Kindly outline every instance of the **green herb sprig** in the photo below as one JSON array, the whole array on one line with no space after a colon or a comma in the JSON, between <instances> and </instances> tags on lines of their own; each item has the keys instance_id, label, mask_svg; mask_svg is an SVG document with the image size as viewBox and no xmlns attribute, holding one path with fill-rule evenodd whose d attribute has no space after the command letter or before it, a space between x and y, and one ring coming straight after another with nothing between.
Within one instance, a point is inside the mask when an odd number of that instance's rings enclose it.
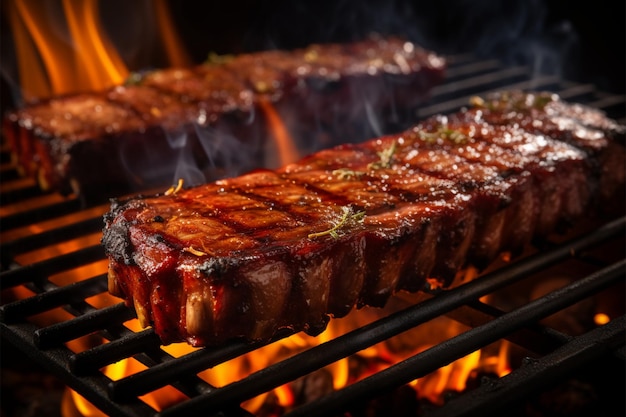
<instances>
[{"instance_id":1,"label":"green herb sprig","mask_svg":"<svg viewBox=\"0 0 626 417\"><path fill-rule=\"evenodd\" d=\"M461 145L467 143L468 139L467 135L459 131L448 128L447 125L442 124L435 131L431 132L421 131L423 130L418 131L418 134L421 140L430 143L436 143L438 139L446 139L458 145Z\"/></svg>"},{"instance_id":2,"label":"green herb sprig","mask_svg":"<svg viewBox=\"0 0 626 417\"><path fill-rule=\"evenodd\" d=\"M390 168L393 161L393 157L396 151L397 147L397 143L395 140L390 146L377 153L380 159L378 161L368 164L368 169L373 169Z\"/></svg>"},{"instance_id":3,"label":"green herb sprig","mask_svg":"<svg viewBox=\"0 0 626 417\"><path fill-rule=\"evenodd\" d=\"M346 180L354 178L359 178L363 175L365 174L365 173L361 171L357 171L346 168L340 168L332 171L332 174L337 176L339 180Z\"/></svg>"},{"instance_id":4,"label":"green herb sprig","mask_svg":"<svg viewBox=\"0 0 626 417\"><path fill-rule=\"evenodd\" d=\"M329 235L335 239L339 238L340 229L348 227L357 223L362 223L364 219L365 215L365 211L359 211L355 213L352 207L344 206L342 208L342 216L340 220L331 228L327 230L320 232L312 233L308 235L308 238L314 238Z\"/></svg>"},{"instance_id":5,"label":"green herb sprig","mask_svg":"<svg viewBox=\"0 0 626 417\"><path fill-rule=\"evenodd\" d=\"M205 65L221 65L233 60L234 59L234 55L230 54L219 54L215 52L211 51L208 55L206 60L205 61Z\"/></svg>"}]
</instances>

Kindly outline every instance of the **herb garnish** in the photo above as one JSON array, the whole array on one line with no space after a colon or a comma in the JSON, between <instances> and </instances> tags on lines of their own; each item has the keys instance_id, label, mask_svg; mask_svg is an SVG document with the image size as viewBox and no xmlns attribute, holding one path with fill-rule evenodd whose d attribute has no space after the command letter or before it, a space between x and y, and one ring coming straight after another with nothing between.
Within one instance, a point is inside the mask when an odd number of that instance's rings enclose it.
<instances>
[{"instance_id":1,"label":"herb garnish","mask_svg":"<svg viewBox=\"0 0 626 417\"><path fill-rule=\"evenodd\" d=\"M438 139L446 139L456 144L460 145L465 143L468 141L468 137L463 133L459 131L449 128L446 124L442 124L433 132L429 132L421 130L417 132L421 140L425 141L429 143L436 143Z\"/></svg>"},{"instance_id":2,"label":"herb garnish","mask_svg":"<svg viewBox=\"0 0 626 417\"><path fill-rule=\"evenodd\" d=\"M478 96L472 96L469 102L472 107L486 108L492 111L512 109L513 110L522 111L531 109L544 110L546 105L555 100L555 96L549 92L526 93L519 92L518 94L506 92L504 92L488 100L486 100Z\"/></svg>"},{"instance_id":3,"label":"herb garnish","mask_svg":"<svg viewBox=\"0 0 626 417\"><path fill-rule=\"evenodd\" d=\"M190 253L196 256L203 256L208 254L206 253L196 249L191 246L183 248L183 251Z\"/></svg>"},{"instance_id":4,"label":"herb garnish","mask_svg":"<svg viewBox=\"0 0 626 417\"><path fill-rule=\"evenodd\" d=\"M182 188L183 184L183 180L184 179L180 178L176 186L172 186L163 194L168 195L173 195L177 193Z\"/></svg>"},{"instance_id":5,"label":"herb garnish","mask_svg":"<svg viewBox=\"0 0 626 417\"><path fill-rule=\"evenodd\" d=\"M205 62L206 65L219 65L224 64L234 59L234 56L231 54L227 54L221 55L216 53L212 51L212 52L209 53Z\"/></svg>"},{"instance_id":6,"label":"herb garnish","mask_svg":"<svg viewBox=\"0 0 626 417\"><path fill-rule=\"evenodd\" d=\"M378 161L368 164L368 169L377 169L386 168L390 168L393 160L393 156L396 150L397 146L397 142L395 140L390 146L377 153L380 159Z\"/></svg>"},{"instance_id":7,"label":"herb garnish","mask_svg":"<svg viewBox=\"0 0 626 417\"><path fill-rule=\"evenodd\" d=\"M469 101L470 105L474 107L481 107L485 106L485 101L482 97L478 96L472 96Z\"/></svg>"},{"instance_id":8,"label":"herb garnish","mask_svg":"<svg viewBox=\"0 0 626 417\"><path fill-rule=\"evenodd\" d=\"M533 106L538 109L543 110L547 104L555 100L555 96L549 93L539 93L541 94L536 94L534 97L534 101Z\"/></svg>"},{"instance_id":9,"label":"herb garnish","mask_svg":"<svg viewBox=\"0 0 626 417\"><path fill-rule=\"evenodd\" d=\"M343 213L341 219L331 228L325 231L320 232L312 233L307 236L310 238L320 237L322 236L329 235L335 239L339 239L339 229L349 226L357 222L363 222L365 215L365 211L359 211L354 213L352 208L347 206L343 206L342 209Z\"/></svg>"},{"instance_id":10,"label":"herb garnish","mask_svg":"<svg viewBox=\"0 0 626 417\"><path fill-rule=\"evenodd\" d=\"M125 87L126 86L135 86L140 85L143 80L144 76L144 74L143 73L135 71L130 73L124 82Z\"/></svg>"},{"instance_id":11,"label":"herb garnish","mask_svg":"<svg viewBox=\"0 0 626 417\"><path fill-rule=\"evenodd\" d=\"M346 180L354 177L358 178L365 174L364 172L360 171L356 171L346 168L340 168L332 171L332 174L337 176L341 180Z\"/></svg>"}]
</instances>

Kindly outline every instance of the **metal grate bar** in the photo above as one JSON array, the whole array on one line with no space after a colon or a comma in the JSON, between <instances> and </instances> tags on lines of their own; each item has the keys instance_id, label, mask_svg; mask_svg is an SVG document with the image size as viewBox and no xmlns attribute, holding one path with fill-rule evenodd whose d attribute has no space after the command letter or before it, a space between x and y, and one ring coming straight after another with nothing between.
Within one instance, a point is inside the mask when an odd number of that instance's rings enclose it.
<instances>
[{"instance_id":1,"label":"metal grate bar","mask_svg":"<svg viewBox=\"0 0 626 417\"><path fill-rule=\"evenodd\" d=\"M501 68L501 64L499 60L493 59L487 59L489 60L473 61L466 63L461 63L450 65L446 72L446 80L451 81L457 79L461 79L470 76L474 76L499 69Z\"/></svg>"},{"instance_id":2,"label":"metal grate bar","mask_svg":"<svg viewBox=\"0 0 626 417\"><path fill-rule=\"evenodd\" d=\"M179 379L186 375L197 373L277 341L294 333L290 331L281 331L270 341L261 343L233 342L217 348L206 348L195 351L182 357L156 365L146 370L121 379L110 384L109 390L112 398L119 401L124 401L135 396L139 396L166 385L170 381Z\"/></svg>"},{"instance_id":3,"label":"metal grate bar","mask_svg":"<svg viewBox=\"0 0 626 417\"><path fill-rule=\"evenodd\" d=\"M85 375L93 372L105 366L147 350L152 350L159 349L160 344L160 340L152 328L138 332L130 332L122 338L92 348L74 355L70 363L71 369L78 375Z\"/></svg>"},{"instance_id":4,"label":"metal grate bar","mask_svg":"<svg viewBox=\"0 0 626 417\"><path fill-rule=\"evenodd\" d=\"M609 267L535 300L482 326L470 330L435 346L341 390L335 391L317 401L306 404L285 415L285 417L297 417L327 415L334 411L346 409L349 405L382 391L394 388L426 375L447 364L505 336L511 332L556 312L623 278L626 261L623 260ZM195 399L180 406L187 408ZM166 409L161 415L167 416Z\"/></svg>"},{"instance_id":5,"label":"metal grate bar","mask_svg":"<svg viewBox=\"0 0 626 417\"><path fill-rule=\"evenodd\" d=\"M57 201L47 202L44 201L40 206L27 211L21 210L2 217L1 221L2 225L2 230L7 230L32 224L34 219L42 220L56 217L79 210L81 208L81 204L79 200L74 198L64 198ZM53 193L43 197L57 197ZM21 200L20 204L26 204L27 202Z\"/></svg>"},{"instance_id":6,"label":"metal grate bar","mask_svg":"<svg viewBox=\"0 0 626 417\"><path fill-rule=\"evenodd\" d=\"M468 409L478 415L497 409L502 401L523 395L542 377L555 379L576 366L576 361L592 361L608 352L613 360L624 360L625 346L615 346L615 338L624 338L624 319L614 320L606 326L581 337L573 338L533 322L538 314L552 308L544 297L533 304L538 312L529 307L507 313L477 301L481 296L502 288L624 233L626 217L606 225L581 238L537 253L453 290L441 291L436 297L273 365L225 387L215 388L198 377L197 373L256 349L262 345L236 342L215 348L204 348L175 358L160 348L160 341L151 329L135 333L122 324L136 315L123 303L99 309L88 304L84 298L106 291L106 277L100 276L59 288L47 280L50 275L105 258L102 248L97 245L33 264L0 273L0 284L4 290L22 284L38 293L30 298L0 306L2 337L44 366L108 415L125 417L154 416L159 413L138 397L170 384L191 399L160 412L164 416L185 416L194 411L223 416L250 416L239 403L428 321L443 314L469 324L473 329L368 379L293 411L290 415L327 415L326 410L342 409L354 401L382 391L458 358L464 352L495 338L507 339L545 357L538 361L494 382L493 387L464 393L455 404L445 408L437 415L464 415L465 405L473 402L494 404L477 404ZM12 264L14 255L54 244L102 227L101 215L87 210L79 199L41 192L33 180L22 180L13 167L1 167L5 182L0 186L4 207L0 207L2 268ZM447 83L435 88L429 105L416 110L417 119L451 112L467 105L470 95L490 93L499 89L552 90L565 99L581 99L589 105L610 109L623 118L625 100L623 95L603 94L590 85L564 82L556 77L530 75L528 67L503 68L497 60L477 61L472 54L450 57ZM119 360L134 358L147 366L146 370L112 382L100 369ZM27 317L62 306L76 318L41 328L27 321ZM96 332L109 342L78 353L69 350L64 343ZM624 274L623 262L596 274L591 287L602 286L605 280L615 280L614 274ZM561 303L570 303L583 292L576 283L557 297ZM34 219L47 225L32 236L27 233ZM274 340L290 335L286 331ZM3 148L2 157L9 155ZM56 222L62 218L73 220Z\"/></svg>"},{"instance_id":7,"label":"metal grate bar","mask_svg":"<svg viewBox=\"0 0 626 417\"><path fill-rule=\"evenodd\" d=\"M469 104L469 98L473 95L479 95L483 96L495 91L499 90L499 86L485 86L479 85L473 87L472 91L467 91L463 94L457 94L453 97L440 102L435 96L431 104L417 109L417 116L421 119L438 114L445 114L453 112ZM507 87L512 90L518 89L523 90L555 89L559 81L558 77L552 76L539 76L532 79L509 83Z\"/></svg>"},{"instance_id":8,"label":"metal grate bar","mask_svg":"<svg viewBox=\"0 0 626 417\"><path fill-rule=\"evenodd\" d=\"M4 289L31 282L43 280L49 276L59 272L100 260L104 259L104 251L101 245L94 245L79 250L25 266L0 273L0 286Z\"/></svg>"},{"instance_id":9,"label":"metal grate bar","mask_svg":"<svg viewBox=\"0 0 626 417\"><path fill-rule=\"evenodd\" d=\"M593 237L588 236L584 238L560 247L548 253L539 253L521 264L515 264L480 278L398 313L389 316L299 354L252 374L246 379L233 383L213 392L195 398L164 411L164 416L179 412L183 415L187 412L191 412L218 404L236 403L263 393L269 388L277 387L363 349L448 312L453 309L494 291L502 286L523 278L528 274L568 257L574 252L581 250L595 242ZM613 233L623 231L624 219L613 224ZM601 227L594 236L604 235L607 230Z\"/></svg>"},{"instance_id":10,"label":"metal grate bar","mask_svg":"<svg viewBox=\"0 0 626 417\"><path fill-rule=\"evenodd\" d=\"M96 373L82 377L75 375L67 366L74 352L63 346L52 349L42 350L36 347L32 340L32 336L37 329L36 325L29 323L9 327L1 322L2 337L33 359L79 393L86 399L109 416L126 417L153 416L157 411L138 398L123 404L112 402L107 398L106 387L111 380L102 373Z\"/></svg>"},{"instance_id":11,"label":"metal grate bar","mask_svg":"<svg viewBox=\"0 0 626 417\"><path fill-rule=\"evenodd\" d=\"M610 116L615 117L623 116L625 112L626 104L626 97L622 96L615 96L611 95L611 96L602 97L589 103L589 105L599 108L604 109Z\"/></svg>"},{"instance_id":12,"label":"metal grate bar","mask_svg":"<svg viewBox=\"0 0 626 417\"><path fill-rule=\"evenodd\" d=\"M30 316L61 306L82 301L86 298L103 292L107 290L107 283L106 276L102 276L95 277L70 284L40 293L28 298L21 299L6 305L0 306L0 316L3 321L9 324Z\"/></svg>"},{"instance_id":13,"label":"metal grate bar","mask_svg":"<svg viewBox=\"0 0 626 417\"><path fill-rule=\"evenodd\" d=\"M14 202L20 201L41 195L41 190L34 179L29 177L21 177L13 167L7 167L7 169L3 169L0 173L4 181L11 178L14 180L9 183L5 183L0 186L0 193L2 194L3 204L10 204ZM12 168L11 172L8 168Z\"/></svg>"},{"instance_id":14,"label":"metal grate bar","mask_svg":"<svg viewBox=\"0 0 626 417\"><path fill-rule=\"evenodd\" d=\"M82 221L78 221L71 224L46 231L41 233L29 235L16 240L4 243L1 246L3 260L8 264L8 260L13 258L17 254L26 252L48 246L93 232L101 230L103 226L102 215Z\"/></svg>"},{"instance_id":15,"label":"metal grate bar","mask_svg":"<svg viewBox=\"0 0 626 417\"><path fill-rule=\"evenodd\" d=\"M119 304L99 309L91 307L91 311L78 317L38 329L35 333L34 341L40 349L50 348L101 329L114 323L118 324L135 317L134 312L126 307L123 302Z\"/></svg>"},{"instance_id":16,"label":"metal grate bar","mask_svg":"<svg viewBox=\"0 0 626 417\"><path fill-rule=\"evenodd\" d=\"M620 346L624 346L626 331L626 318L623 316L613 320L607 324L578 337L551 353L537 360L528 360L525 364L508 375L501 378L482 385L478 388L452 400L446 405L427 414L428 417L488 416L509 408L522 398L546 388L566 374L580 367L582 363L587 363L601 358L609 354ZM620 384L613 379L611 383ZM623 370L624 363L620 363ZM611 412L618 412L614 408Z\"/></svg>"},{"instance_id":17,"label":"metal grate bar","mask_svg":"<svg viewBox=\"0 0 626 417\"><path fill-rule=\"evenodd\" d=\"M582 100L583 98L592 99L596 91L594 86L590 84L564 84L562 89L559 91L559 95L562 99L567 100L571 100L578 99Z\"/></svg>"},{"instance_id":18,"label":"metal grate bar","mask_svg":"<svg viewBox=\"0 0 626 417\"><path fill-rule=\"evenodd\" d=\"M551 351L570 340L570 337L546 326L534 325L522 329L506 337L507 340L530 351L541 354L545 354ZM479 327L498 317L503 316L505 312L483 303L479 301L475 301L452 311L446 314L446 316L470 327Z\"/></svg>"},{"instance_id":19,"label":"metal grate bar","mask_svg":"<svg viewBox=\"0 0 626 417\"><path fill-rule=\"evenodd\" d=\"M150 329L136 333L124 328L120 333L121 337L106 344L99 345L91 349L71 355L68 362L69 368L74 376L85 377L98 373L99 369L116 362L132 357L149 367L173 359L171 355L160 349L160 341L157 335ZM209 384L194 375L186 375L185 377L175 380L170 380L168 384L174 387L189 397L196 396L212 388ZM120 403L132 402L138 397L128 397ZM110 398L109 394L111 381L107 382L107 397Z\"/></svg>"}]
</instances>

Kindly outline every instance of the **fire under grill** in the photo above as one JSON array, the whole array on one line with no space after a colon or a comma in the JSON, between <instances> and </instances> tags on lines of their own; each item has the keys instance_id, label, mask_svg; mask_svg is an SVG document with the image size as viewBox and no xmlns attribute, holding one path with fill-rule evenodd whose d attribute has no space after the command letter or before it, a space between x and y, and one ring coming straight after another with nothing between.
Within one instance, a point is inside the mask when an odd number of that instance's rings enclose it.
<instances>
[{"instance_id":1,"label":"fire under grill","mask_svg":"<svg viewBox=\"0 0 626 417\"><path fill-rule=\"evenodd\" d=\"M499 378L488 374L476 377L476 382L462 392L448 395L443 405L420 407L419 416L484 416L506 412L517 416L543 393L573 379L593 384L593 411L599 415L614 409L619 416L624 414L626 320L624 314L625 243L626 217L586 220L567 233L538 243L520 258L499 262L479 277L453 289L424 292L420 302L269 365L223 387L214 387L197 375L201 372L263 346L236 341L219 347L198 349L177 357L164 350L153 330L133 331L124 324L136 315L121 302L99 307L92 299L107 292L106 273L92 274L87 266L106 262L99 240L103 215L109 204L87 206L78 199L40 191L33 180L21 178L3 151L0 219L1 223L1 284L4 297L0 306L2 338L65 383L106 414L114 416L173 416L206 415L241 416L252 415L239 404L391 338L445 315L470 329L417 353L367 377L294 408L286 416L341 415L348 410L354 415L369 415L363 407L452 362L500 340L507 340L524 352L522 361L506 376ZM434 89L432 99L417 111L417 119L454 111L467 104L470 96L498 89L551 90L565 98L600 108L623 122L625 97L599 91L592 85L565 82L556 77L531 74L527 67L504 67L496 60L480 60L470 55L449 57L450 65L446 82ZM592 298L605 308L611 319L574 335L544 323L544 319L560 314L569 317L568 307ZM522 304L506 308L488 301L566 270L578 273L568 284ZM159 412L140 397L170 384L187 397ZM144 365L146 369L112 381L101 369L131 356ZM97 334L94 345L75 352L68 346L71 341ZM35 319L61 309L63 319L50 323ZM4 295L25 287L28 296L22 297ZM277 335L273 343L290 335L285 333ZM69 281L66 275L80 277ZM586 402L577 411L585 410Z\"/></svg>"}]
</instances>

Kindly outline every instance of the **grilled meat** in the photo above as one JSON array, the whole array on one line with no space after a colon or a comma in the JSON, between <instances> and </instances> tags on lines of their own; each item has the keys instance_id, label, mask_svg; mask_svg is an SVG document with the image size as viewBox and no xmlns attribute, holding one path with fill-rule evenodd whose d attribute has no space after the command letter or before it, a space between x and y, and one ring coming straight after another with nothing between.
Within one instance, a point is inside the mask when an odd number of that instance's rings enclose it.
<instances>
[{"instance_id":1,"label":"grilled meat","mask_svg":"<svg viewBox=\"0 0 626 417\"><path fill-rule=\"evenodd\" d=\"M261 170L191 188L170 189L166 194L115 201L105 219L103 242L109 261L109 291L126 299L144 326L152 325L164 343L184 341L196 346L216 344L235 337L264 341L282 327L314 334L324 329L330 317L342 317L357 306L382 306L395 291L419 291L431 277L448 287L459 270L471 264L483 267L503 251L519 251L535 237L551 233L562 223L576 219L595 204L623 190L625 151L614 137L622 135L624 129L595 110L565 103L551 93L507 92L489 97L458 113L433 117L406 131L357 144L347 144L320 151L276 170Z\"/></svg>"},{"instance_id":2,"label":"grilled meat","mask_svg":"<svg viewBox=\"0 0 626 417\"><path fill-rule=\"evenodd\" d=\"M314 45L294 51L266 51L212 59L197 67L165 69L131 77L132 82L106 91L59 97L26 107L6 116L3 126L16 161L25 175L36 175L42 188L84 195L97 189L95 197L106 198L112 195L168 184L175 177L180 158L203 173L204 178L214 179L228 172L240 173L263 164L270 135L263 112L270 104L291 127L299 130L291 135L302 138L301 149L306 153L313 151L312 145L321 141L311 139L312 131L326 138L325 146L347 141L360 141L372 137L355 127L366 126L364 102L375 112L384 112L393 108L411 110L428 95L431 87L442 81L446 62L437 55L403 39L373 37L356 43ZM221 156L222 150L237 150Z\"/></svg>"}]
</instances>

